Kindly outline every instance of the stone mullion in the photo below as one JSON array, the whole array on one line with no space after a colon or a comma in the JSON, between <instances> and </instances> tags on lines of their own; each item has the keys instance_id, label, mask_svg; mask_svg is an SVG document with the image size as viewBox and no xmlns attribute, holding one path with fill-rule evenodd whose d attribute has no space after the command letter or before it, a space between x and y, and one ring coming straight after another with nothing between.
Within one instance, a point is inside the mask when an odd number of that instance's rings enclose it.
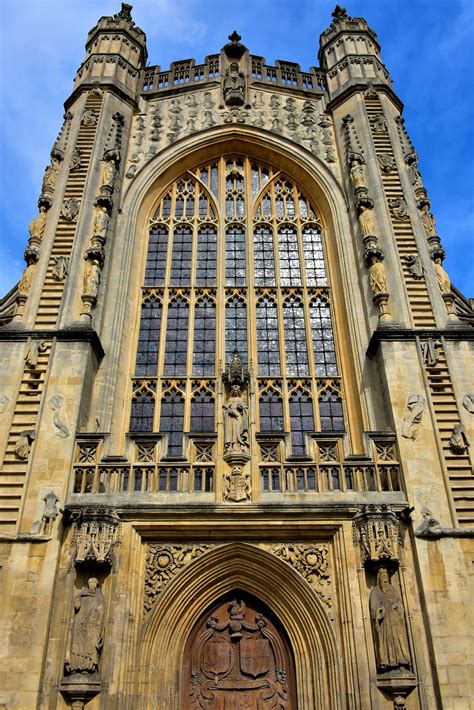
<instances>
[{"instance_id":1,"label":"stone mullion","mask_svg":"<svg viewBox=\"0 0 474 710\"><path fill-rule=\"evenodd\" d=\"M215 355L218 369L218 374L216 386L215 410L216 414L215 423L215 429L217 433L216 450L218 457L222 457L224 445L223 438L223 412L222 407L224 400L224 392L221 374L225 368L225 346L226 312L225 270L226 262L226 159L221 156L217 163L218 167L218 183L217 196L214 196L219 207L217 230L217 251L216 278L217 282L216 303L216 351ZM221 496L223 483L222 476L215 475L215 487L216 500L220 500ZM209 185L211 179L209 170Z\"/></svg>"}]
</instances>

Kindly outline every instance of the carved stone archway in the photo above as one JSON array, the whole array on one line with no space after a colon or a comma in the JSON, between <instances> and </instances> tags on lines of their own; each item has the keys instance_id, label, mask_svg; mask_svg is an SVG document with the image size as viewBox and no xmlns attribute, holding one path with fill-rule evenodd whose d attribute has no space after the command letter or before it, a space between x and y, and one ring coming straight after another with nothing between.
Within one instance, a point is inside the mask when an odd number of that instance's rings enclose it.
<instances>
[{"instance_id":1,"label":"carved stone archway","mask_svg":"<svg viewBox=\"0 0 474 710\"><path fill-rule=\"evenodd\" d=\"M297 707L315 710L341 710L344 693L340 662L334 631L321 601L303 578L280 559L260 548L244 543L233 543L215 548L187 566L160 596L143 628L138 644L135 666L138 670L137 687L132 692L140 704L135 707L157 710L182 710L180 703L181 689L189 684L184 676L183 665L187 645L197 620L221 598L232 594L237 589L259 600L274 613L284 629L294 656L296 695Z\"/></svg>"},{"instance_id":2,"label":"carved stone archway","mask_svg":"<svg viewBox=\"0 0 474 710\"><path fill-rule=\"evenodd\" d=\"M183 686L181 692L181 710L204 708L211 710L224 710L230 707L236 710L265 710L277 707L283 710L293 710L297 707L294 664L293 655L284 631L275 616L262 603L238 589L222 598L201 616L191 634L186 645L183 667Z\"/></svg>"}]
</instances>

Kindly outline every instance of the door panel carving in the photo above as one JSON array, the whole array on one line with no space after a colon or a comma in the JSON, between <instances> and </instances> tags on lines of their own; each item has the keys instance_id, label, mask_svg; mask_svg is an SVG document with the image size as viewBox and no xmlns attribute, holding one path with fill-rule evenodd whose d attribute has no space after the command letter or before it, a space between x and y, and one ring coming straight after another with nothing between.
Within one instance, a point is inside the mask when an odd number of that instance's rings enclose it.
<instances>
[{"instance_id":1,"label":"door panel carving","mask_svg":"<svg viewBox=\"0 0 474 710\"><path fill-rule=\"evenodd\" d=\"M235 593L216 604L196 625L189 639L185 655L183 693L181 703L181 710L296 710L295 678L293 657L283 629L270 611L259 602L242 593Z\"/></svg>"}]
</instances>

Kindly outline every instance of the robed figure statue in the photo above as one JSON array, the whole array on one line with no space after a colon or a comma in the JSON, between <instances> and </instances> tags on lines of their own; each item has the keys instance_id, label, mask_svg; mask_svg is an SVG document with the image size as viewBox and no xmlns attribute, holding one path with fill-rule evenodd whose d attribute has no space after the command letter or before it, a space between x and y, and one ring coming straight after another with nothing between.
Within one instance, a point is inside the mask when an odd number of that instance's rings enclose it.
<instances>
[{"instance_id":1,"label":"robed figure statue","mask_svg":"<svg viewBox=\"0 0 474 710\"><path fill-rule=\"evenodd\" d=\"M75 613L69 654L65 663L67 673L73 673L92 674L97 672L99 667L99 660L102 648L105 613L105 600L97 579L92 576L74 600Z\"/></svg>"},{"instance_id":2,"label":"robed figure statue","mask_svg":"<svg viewBox=\"0 0 474 710\"><path fill-rule=\"evenodd\" d=\"M226 452L238 452L247 451L249 447L248 418L248 408L241 394L241 389L239 385L234 385L231 389L231 393L227 403L223 405L224 413L224 439Z\"/></svg>"},{"instance_id":3,"label":"robed figure statue","mask_svg":"<svg viewBox=\"0 0 474 710\"><path fill-rule=\"evenodd\" d=\"M402 599L398 591L390 582L388 570L382 567L378 570L376 586L372 590L370 596L370 610L374 634L374 641L377 667L379 671L385 672L403 667L410 668L411 665L406 632Z\"/></svg>"}]
</instances>

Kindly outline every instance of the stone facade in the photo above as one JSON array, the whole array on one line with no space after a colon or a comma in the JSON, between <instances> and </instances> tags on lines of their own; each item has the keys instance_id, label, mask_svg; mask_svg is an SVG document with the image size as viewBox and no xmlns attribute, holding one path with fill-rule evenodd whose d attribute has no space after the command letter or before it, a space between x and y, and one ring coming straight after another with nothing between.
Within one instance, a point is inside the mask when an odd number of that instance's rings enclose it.
<instances>
[{"instance_id":1,"label":"stone facade","mask_svg":"<svg viewBox=\"0 0 474 710\"><path fill-rule=\"evenodd\" d=\"M26 268L16 290L1 303L0 390L0 551L3 577L1 707L10 708L301 708L389 708L465 710L472 693L472 560L474 537L472 310L442 267L444 254L418 164L374 31L338 6L320 39L319 66L306 73L291 61L269 66L245 47L237 33L201 66L190 60L173 62L169 70L147 65L146 38L125 3L115 16L101 18L91 32L43 182L25 253Z\"/></svg>"}]
</instances>

